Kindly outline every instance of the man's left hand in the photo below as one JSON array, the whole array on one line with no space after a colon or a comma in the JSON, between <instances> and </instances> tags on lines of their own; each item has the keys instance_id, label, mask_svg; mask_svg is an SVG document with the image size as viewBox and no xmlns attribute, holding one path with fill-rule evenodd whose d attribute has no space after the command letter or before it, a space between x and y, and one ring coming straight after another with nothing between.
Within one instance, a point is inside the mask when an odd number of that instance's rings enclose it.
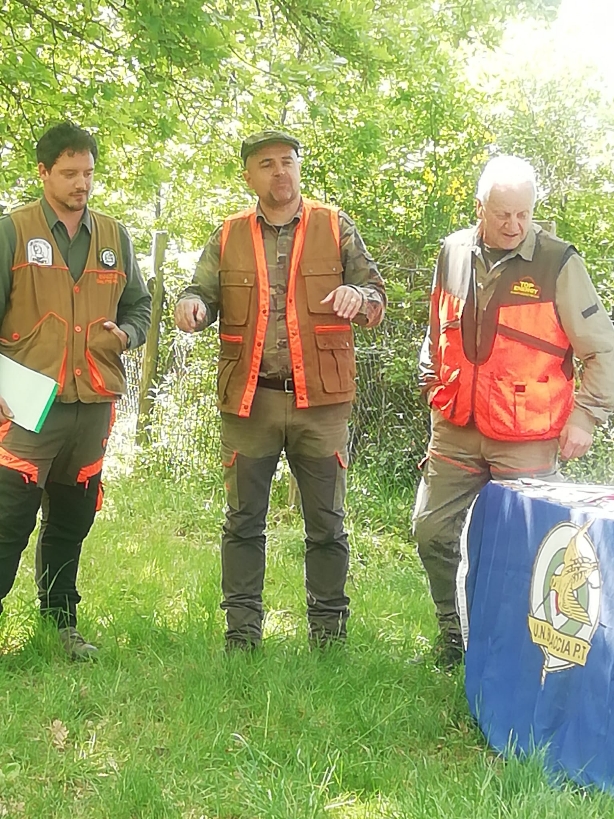
<instances>
[{"instance_id":1,"label":"man's left hand","mask_svg":"<svg viewBox=\"0 0 614 819\"><path fill-rule=\"evenodd\" d=\"M345 285L341 285L329 293L320 303L325 304L332 302L332 307L335 314L341 318L352 320L356 316L363 304L363 297L357 290L352 287Z\"/></svg>"},{"instance_id":2,"label":"man's left hand","mask_svg":"<svg viewBox=\"0 0 614 819\"><path fill-rule=\"evenodd\" d=\"M578 426L566 424L562 430L559 439L560 454L562 460L568 460L581 457L587 452L591 445L593 437L591 433Z\"/></svg>"},{"instance_id":3,"label":"man's left hand","mask_svg":"<svg viewBox=\"0 0 614 819\"><path fill-rule=\"evenodd\" d=\"M122 330L112 321L105 321L103 325L104 329L114 334L120 341L122 346L122 350L126 350L128 345L128 335Z\"/></svg>"}]
</instances>

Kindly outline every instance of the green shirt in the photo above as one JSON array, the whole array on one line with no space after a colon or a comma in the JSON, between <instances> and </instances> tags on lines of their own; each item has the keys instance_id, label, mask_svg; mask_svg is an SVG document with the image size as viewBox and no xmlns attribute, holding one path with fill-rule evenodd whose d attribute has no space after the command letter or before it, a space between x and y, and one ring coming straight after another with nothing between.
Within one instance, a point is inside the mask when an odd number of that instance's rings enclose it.
<instances>
[{"instance_id":1,"label":"green shirt","mask_svg":"<svg viewBox=\"0 0 614 819\"><path fill-rule=\"evenodd\" d=\"M126 276L126 284L119 301L116 324L128 335L130 348L137 347L144 343L151 318L151 298L137 263L132 243L126 230L120 223L119 228L122 254ZM76 235L71 240L66 227L46 200L42 198L41 202L43 211L49 227L72 277L76 281L82 276L89 250L92 226L90 212L85 208ZM14 255L16 248L16 231L10 215L0 218L0 323L2 322L11 294L13 279L12 271Z\"/></svg>"}]
</instances>

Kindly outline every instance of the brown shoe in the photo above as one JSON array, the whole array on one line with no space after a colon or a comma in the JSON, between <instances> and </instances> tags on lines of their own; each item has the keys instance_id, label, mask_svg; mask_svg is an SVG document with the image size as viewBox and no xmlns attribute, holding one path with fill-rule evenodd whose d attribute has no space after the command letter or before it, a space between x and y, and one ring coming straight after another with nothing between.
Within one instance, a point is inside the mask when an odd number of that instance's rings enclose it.
<instances>
[{"instance_id":1,"label":"brown shoe","mask_svg":"<svg viewBox=\"0 0 614 819\"><path fill-rule=\"evenodd\" d=\"M64 649L71 659L76 660L92 660L97 658L98 654L98 649L93 645L87 642L78 631L76 628L72 627L59 628L59 637Z\"/></svg>"}]
</instances>

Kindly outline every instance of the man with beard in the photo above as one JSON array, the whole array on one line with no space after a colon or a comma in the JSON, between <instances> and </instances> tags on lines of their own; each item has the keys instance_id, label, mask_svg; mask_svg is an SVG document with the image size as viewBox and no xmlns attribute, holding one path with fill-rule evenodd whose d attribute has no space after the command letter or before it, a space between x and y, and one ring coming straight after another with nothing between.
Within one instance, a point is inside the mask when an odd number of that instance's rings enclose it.
<instances>
[{"instance_id":1,"label":"man with beard","mask_svg":"<svg viewBox=\"0 0 614 819\"><path fill-rule=\"evenodd\" d=\"M67 121L46 131L37 144L38 169L44 196L0 219L0 353L16 362L53 378L58 384L57 396L38 434L18 427L0 389L0 603L13 586L21 555L34 528L40 505L43 511L37 547L37 577L41 613L56 622L64 649L74 659L94 658L98 650L78 633L76 609L80 599L76 583L81 547L102 502L102 462L114 414L114 403L126 388L121 353L144 342L150 319L150 298L136 262L133 247L125 228L112 218L87 208L99 148L90 133Z\"/></svg>"},{"instance_id":2,"label":"man with beard","mask_svg":"<svg viewBox=\"0 0 614 819\"><path fill-rule=\"evenodd\" d=\"M345 592L349 550L344 519L349 414L355 393L355 366L352 321L372 328L381 322L385 305L383 281L352 220L339 209L302 198L300 188L299 141L282 131L265 131L246 138L241 149L246 183L259 198L256 206L228 218L212 236L200 257L192 285L181 294L175 313L178 328L191 333L213 323L219 317L220 353L218 372L218 397L222 418L221 441L228 509L222 537L222 605L227 617L226 648L252 648L261 642L263 613L262 594L265 565L265 526L271 483L281 453L284 449L300 490L306 537L305 569L310 643L318 647L345 639L349 600Z\"/></svg>"}]
</instances>

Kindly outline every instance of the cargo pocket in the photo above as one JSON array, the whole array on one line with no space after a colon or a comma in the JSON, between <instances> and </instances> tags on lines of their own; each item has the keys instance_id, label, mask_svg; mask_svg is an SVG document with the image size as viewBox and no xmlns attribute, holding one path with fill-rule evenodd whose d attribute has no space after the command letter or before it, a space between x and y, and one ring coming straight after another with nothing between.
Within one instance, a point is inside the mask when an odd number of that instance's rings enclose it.
<instances>
[{"instance_id":1,"label":"cargo pocket","mask_svg":"<svg viewBox=\"0 0 614 819\"><path fill-rule=\"evenodd\" d=\"M238 509L237 469L236 467L237 451L221 443L221 457L224 476L224 483L227 505L233 509Z\"/></svg>"},{"instance_id":2,"label":"cargo pocket","mask_svg":"<svg viewBox=\"0 0 614 819\"><path fill-rule=\"evenodd\" d=\"M220 336L220 354L218 362L218 396L222 405L228 401L227 390L233 372L241 356L243 348L243 337L238 335L230 335L221 333Z\"/></svg>"},{"instance_id":3,"label":"cargo pocket","mask_svg":"<svg viewBox=\"0 0 614 819\"><path fill-rule=\"evenodd\" d=\"M52 378L59 383L62 379L61 372L67 345L67 338L68 326L66 321L53 313L47 313L28 333L22 334L15 332L7 339L0 339L0 352L15 361Z\"/></svg>"},{"instance_id":4,"label":"cargo pocket","mask_svg":"<svg viewBox=\"0 0 614 819\"><path fill-rule=\"evenodd\" d=\"M491 379L489 395L489 417L492 431L500 434L521 433L533 436L545 434L551 431L551 401L550 386L547 376L542 380L511 381L493 376Z\"/></svg>"},{"instance_id":5,"label":"cargo pocket","mask_svg":"<svg viewBox=\"0 0 614 819\"><path fill-rule=\"evenodd\" d=\"M308 311L313 314L334 314L332 303L321 304L322 300L338 287L343 284L341 264L337 261L318 261L317 263L301 265L301 274L304 278L306 290Z\"/></svg>"},{"instance_id":6,"label":"cargo pocket","mask_svg":"<svg viewBox=\"0 0 614 819\"><path fill-rule=\"evenodd\" d=\"M337 451L335 455L338 463L335 483L334 500L334 511L343 510L346 493L348 460L348 451L346 449L341 452Z\"/></svg>"},{"instance_id":7,"label":"cargo pocket","mask_svg":"<svg viewBox=\"0 0 614 819\"><path fill-rule=\"evenodd\" d=\"M243 326L247 323L252 296L256 278L254 272L232 271L220 271L221 299L220 318L226 325L237 326Z\"/></svg>"},{"instance_id":8,"label":"cargo pocket","mask_svg":"<svg viewBox=\"0 0 614 819\"><path fill-rule=\"evenodd\" d=\"M103 325L108 320L103 317L90 324L87 329L86 346L85 353L92 385L96 392L105 396L113 396L123 394L126 389L125 371L121 356L123 349L121 340L111 330L106 330Z\"/></svg>"},{"instance_id":9,"label":"cargo pocket","mask_svg":"<svg viewBox=\"0 0 614 819\"><path fill-rule=\"evenodd\" d=\"M324 391L328 393L350 392L353 388L356 372L352 335L352 328L348 325L332 325L315 327L315 333L318 356L320 375Z\"/></svg>"}]
</instances>

